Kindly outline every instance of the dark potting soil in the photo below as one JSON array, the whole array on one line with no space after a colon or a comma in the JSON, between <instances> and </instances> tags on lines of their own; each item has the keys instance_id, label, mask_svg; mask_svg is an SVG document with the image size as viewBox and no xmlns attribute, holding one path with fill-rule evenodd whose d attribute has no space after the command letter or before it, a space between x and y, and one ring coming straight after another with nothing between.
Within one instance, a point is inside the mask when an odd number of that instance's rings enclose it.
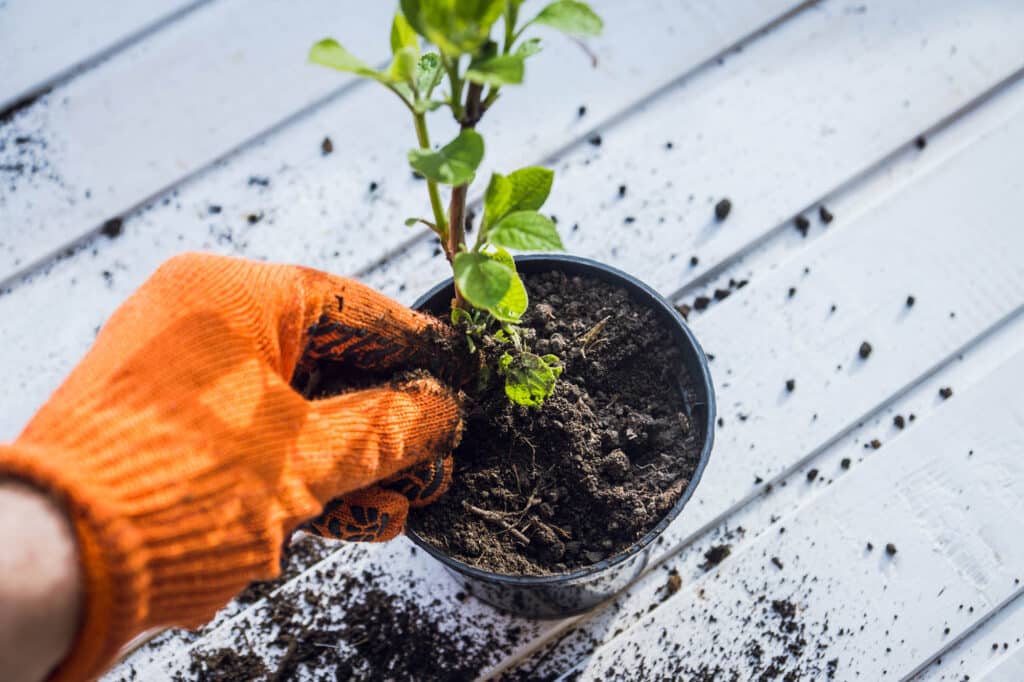
<instances>
[{"instance_id":1,"label":"dark potting soil","mask_svg":"<svg viewBox=\"0 0 1024 682\"><path fill-rule=\"evenodd\" d=\"M689 420L684 403L696 395L670 333L653 311L633 301L626 291L595 279L552 272L524 277L531 302L523 324L531 348L539 354L555 353L565 366L554 393L539 409L510 404L499 379L469 400L465 434L456 452L452 486L440 501L412 513L408 524L424 539L465 563L502 574L540 575L570 571L605 559L637 541L663 518L687 487L698 463L703 440L700 425Z\"/></svg>"}]
</instances>

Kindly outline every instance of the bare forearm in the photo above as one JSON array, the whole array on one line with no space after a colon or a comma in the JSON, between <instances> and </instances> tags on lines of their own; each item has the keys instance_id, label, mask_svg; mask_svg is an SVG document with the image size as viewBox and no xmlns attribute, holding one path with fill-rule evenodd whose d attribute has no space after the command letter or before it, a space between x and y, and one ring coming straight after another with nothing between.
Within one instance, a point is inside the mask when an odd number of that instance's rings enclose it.
<instances>
[{"instance_id":1,"label":"bare forearm","mask_svg":"<svg viewBox=\"0 0 1024 682\"><path fill-rule=\"evenodd\" d=\"M71 647L78 627L81 604L81 580L74 535L69 521L58 505L45 494L19 482L0 479L0 561L0 670L4 670L4 679L13 682L42 680L62 659Z\"/></svg>"}]
</instances>

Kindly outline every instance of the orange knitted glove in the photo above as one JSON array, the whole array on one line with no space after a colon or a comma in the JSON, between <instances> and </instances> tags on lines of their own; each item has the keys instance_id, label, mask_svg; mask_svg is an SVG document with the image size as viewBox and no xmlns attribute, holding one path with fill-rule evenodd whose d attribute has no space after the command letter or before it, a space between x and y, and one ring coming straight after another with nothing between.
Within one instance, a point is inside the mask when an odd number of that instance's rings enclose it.
<instances>
[{"instance_id":1,"label":"orange knitted glove","mask_svg":"<svg viewBox=\"0 0 1024 682\"><path fill-rule=\"evenodd\" d=\"M97 675L132 637L156 625L197 626L251 581L276 575L284 538L339 494L353 521L334 534L330 519L321 524L331 535L391 537L400 530L409 502L405 494L371 485L441 471L432 492L444 487L444 460L462 431L459 408L450 390L425 374L412 380L308 402L289 383L319 360L336 360L354 368L394 371L437 363L447 357L437 349L445 331L431 318L409 310L358 283L308 269L203 255L184 255L170 260L112 316L89 353L10 447L0 447L0 475L21 478L55 494L66 505L76 532L85 583L84 617L76 643L56 677L77 680ZM378 531L348 532L348 525L373 526L365 508L376 507Z\"/></svg>"}]
</instances>

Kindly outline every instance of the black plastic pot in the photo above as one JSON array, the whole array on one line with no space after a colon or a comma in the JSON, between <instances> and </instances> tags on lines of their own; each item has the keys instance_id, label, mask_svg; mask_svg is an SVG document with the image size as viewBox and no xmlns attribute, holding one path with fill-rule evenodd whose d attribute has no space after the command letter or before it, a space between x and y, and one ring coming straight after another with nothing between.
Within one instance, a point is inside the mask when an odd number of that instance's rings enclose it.
<instances>
[{"instance_id":1,"label":"black plastic pot","mask_svg":"<svg viewBox=\"0 0 1024 682\"><path fill-rule=\"evenodd\" d=\"M696 384L697 400L685 404L692 423L703 430L703 447L698 465L687 488L666 516L642 538L622 551L597 563L568 573L542 576L521 576L497 574L465 564L426 542L411 529L406 532L412 541L440 562L462 582L470 593L499 608L518 615L535 618L559 618L581 613L614 596L636 578L648 563L654 542L683 509L697 486L711 453L715 415L714 392L706 356L677 310L656 292L632 276L599 262L567 255L531 255L515 258L519 272L527 274L558 270L570 275L586 275L623 287L639 302L655 310L675 338L692 381ZM413 306L439 315L446 313L453 295L453 283L451 278L429 290Z\"/></svg>"}]
</instances>

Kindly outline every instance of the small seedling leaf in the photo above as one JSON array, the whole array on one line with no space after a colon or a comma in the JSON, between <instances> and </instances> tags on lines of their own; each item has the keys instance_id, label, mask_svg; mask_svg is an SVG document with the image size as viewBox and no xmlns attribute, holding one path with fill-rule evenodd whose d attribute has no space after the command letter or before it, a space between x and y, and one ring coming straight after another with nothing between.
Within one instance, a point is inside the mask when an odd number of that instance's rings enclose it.
<instances>
[{"instance_id":1,"label":"small seedling leaf","mask_svg":"<svg viewBox=\"0 0 1024 682\"><path fill-rule=\"evenodd\" d=\"M523 352L516 355L506 352L499 358L498 369L505 378L505 391L508 398L517 404L532 407L541 406L546 398L550 396L562 371L562 367L558 358L552 355L539 356L528 352Z\"/></svg>"},{"instance_id":2,"label":"small seedling leaf","mask_svg":"<svg viewBox=\"0 0 1024 682\"><path fill-rule=\"evenodd\" d=\"M513 249L542 251L559 250L564 248L553 221L535 211L516 211L507 215L496 223L488 232L488 240L493 244Z\"/></svg>"},{"instance_id":3,"label":"small seedling leaf","mask_svg":"<svg viewBox=\"0 0 1024 682\"><path fill-rule=\"evenodd\" d=\"M535 211L541 208L549 194L553 183L554 171L541 167L526 167L513 172L507 176L513 187L512 201L509 211L531 210Z\"/></svg>"},{"instance_id":4,"label":"small seedling leaf","mask_svg":"<svg viewBox=\"0 0 1024 682\"><path fill-rule=\"evenodd\" d=\"M352 73L362 76L386 82L386 78L353 55L332 38L326 38L316 43L311 47L308 57L311 62L344 72Z\"/></svg>"},{"instance_id":5,"label":"small seedling leaf","mask_svg":"<svg viewBox=\"0 0 1024 682\"><path fill-rule=\"evenodd\" d=\"M506 265L482 253L460 252L454 258L453 265L456 286L469 303L479 308L490 310L502 302L512 284L513 279L518 279L518 274Z\"/></svg>"},{"instance_id":6,"label":"small seedling leaf","mask_svg":"<svg viewBox=\"0 0 1024 682\"><path fill-rule=\"evenodd\" d=\"M415 85L422 96L428 97L433 90L441 80L443 72L441 59L437 53L431 52L422 55L419 59L416 66Z\"/></svg>"},{"instance_id":7,"label":"small seedling leaf","mask_svg":"<svg viewBox=\"0 0 1024 682\"><path fill-rule=\"evenodd\" d=\"M515 50L514 54L524 59L537 54L542 51L541 40L538 38L530 38L530 39L523 41Z\"/></svg>"},{"instance_id":8,"label":"small seedling leaf","mask_svg":"<svg viewBox=\"0 0 1024 682\"><path fill-rule=\"evenodd\" d=\"M603 21L586 3L575 0L557 0L543 9L532 22L549 26L572 36L597 36L601 34L603 27Z\"/></svg>"},{"instance_id":9,"label":"small seedling leaf","mask_svg":"<svg viewBox=\"0 0 1024 682\"><path fill-rule=\"evenodd\" d=\"M472 65L466 72L466 79L481 84L496 87L512 84L518 84L522 82L524 69L524 57L516 54L511 54L493 57Z\"/></svg>"},{"instance_id":10,"label":"small seedling leaf","mask_svg":"<svg viewBox=\"0 0 1024 682\"><path fill-rule=\"evenodd\" d=\"M439 150L435 151L419 149L410 150L408 157L412 168L430 180L450 185L460 185L472 182L476 170L484 155L484 139L474 130L468 129L460 132L456 138Z\"/></svg>"}]
</instances>

